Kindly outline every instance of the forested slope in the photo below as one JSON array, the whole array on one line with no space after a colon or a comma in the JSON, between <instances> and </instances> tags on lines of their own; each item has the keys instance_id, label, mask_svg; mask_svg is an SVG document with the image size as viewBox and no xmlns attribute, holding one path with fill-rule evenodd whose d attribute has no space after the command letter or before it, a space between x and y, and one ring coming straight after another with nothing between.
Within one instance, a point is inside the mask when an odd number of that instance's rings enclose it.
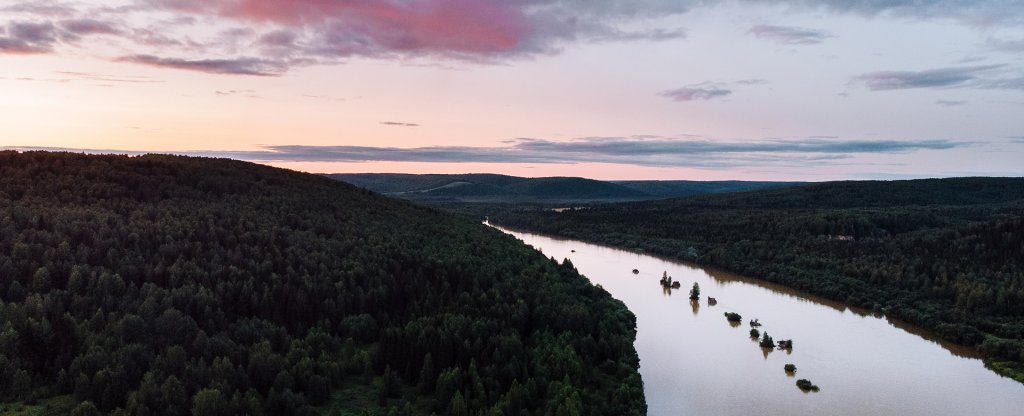
<instances>
[{"instance_id":1,"label":"forested slope","mask_svg":"<svg viewBox=\"0 0 1024 416\"><path fill-rule=\"evenodd\" d=\"M234 161L151 155L140 157L0 152L0 412L13 411L88 414L144 415L435 414L470 415L514 415L645 414L645 407L633 345L635 319L623 305L576 273L571 264L560 265L506 235L474 222L373 194L327 178Z\"/></svg>"},{"instance_id":2,"label":"forested slope","mask_svg":"<svg viewBox=\"0 0 1024 416\"><path fill-rule=\"evenodd\" d=\"M451 203L469 203L552 204L632 201L658 199L714 193L773 188L801 184L792 182L700 181L604 181L575 177L550 177L530 178L491 174L365 174L331 174L326 176L384 194L449 208Z\"/></svg>"},{"instance_id":3,"label":"forested slope","mask_svg":"<svg viewBox=\"0 0 1024 416\"><path fill-rule=\"evenodd\" d=\"M766 189L805 185L807 182L776 182L754 181L697 181L675 180L632 180L630 181L611 181L615 183L645 193L653 199L675 198L707 194L739 192Z\"/></svg>"},{"instance_id":4,"label":"forested slope","mask_svg":"<svg viewBox=\"0 0 1024 416\"><path fill-rule=\"evenodd\" d=\"M618 246L719 267L876 310L925 327L954 342L979 346L995 369L1024 382L1024 178L957 178L953 179L881 182L836 182L781 189L657 201L603 205L587 209L556 212L495 207L482 211L498 224Z\"/></svg>"}]
</instances>

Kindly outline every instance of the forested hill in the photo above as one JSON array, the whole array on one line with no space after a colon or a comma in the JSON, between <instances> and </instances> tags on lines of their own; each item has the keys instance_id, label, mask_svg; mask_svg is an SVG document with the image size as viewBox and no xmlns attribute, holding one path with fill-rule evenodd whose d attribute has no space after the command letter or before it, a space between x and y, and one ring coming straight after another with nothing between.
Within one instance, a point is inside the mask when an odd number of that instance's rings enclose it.
<instances>
[{"instance_id":1,"label":"forested hill","mask_svg":"<svg viewBox=\"0 0 1024 416\"><path fill-rule=\"evenodd\" d=\"M738 192L806 185L806 182L779 182L757 181L700 181L678 180L634 180L630 181L613 181L611 182L645 193L651 197L647 199L661 199L685 197L699 195Z\"/></svg>"},{"instance_id":2,"label":"forested hill","mask_svg":"<svg viewBox=\"0 0 1024 416\"><path fill-rule=\"evenodd\" d=\"M640 415L646 411L634 345L635 319L623 305L579 275L570 263L557 264L513 238L469 220L374 194L327 178L235 161L154 155L134 157L32 152L0 152L0 414L225 415L363 414Z\"/></svg>"},{"instance_id":3,"label":"forested hill","mask_svg":"<svg viewBox=\"0 0 1024 416\"><path fill-rule=\"evenodd\" d=\"M1024 178L955 178L927 180L823 183L797 187L667 200L600 205L589 208L559 212L490 206L478 210L498 224L601 243L712 265L874 310L932 329L949 340L980 347L993 368L1024 382Z\"/></svg>"},{"instance_id":4,"label":"forested hill","mask_svg":"<svg viewBox=\"0 0 1024 416\"><path fill-rule=\"evenodd\" d=\"M724 192L732 192L797 185L793 182L699 181L604 181L575 177L561 177L527 178L503 175L488 174L332 174L327 176L384 194L421 202L530 203L600 202L648 200Z\"/></svg>"},{"instance_id":5,"label":"forested hill","mask_svg":"<svg viewBox=\"0 0 1024 416\"><path fill-rule=\"evenodd\" d=\"M655 206L666 208L674 206L685 207L694 206L736 208L852 208L937 205L946 206L988 204L1024 200L1024 178L998 178L970 177L965 178L932 179L889 181L844 181L807 184L800 187L789 187L763 190L758 192L740 192L717 195L705 195L695 198L665 200Z\"/></svg>"}]
</instances>

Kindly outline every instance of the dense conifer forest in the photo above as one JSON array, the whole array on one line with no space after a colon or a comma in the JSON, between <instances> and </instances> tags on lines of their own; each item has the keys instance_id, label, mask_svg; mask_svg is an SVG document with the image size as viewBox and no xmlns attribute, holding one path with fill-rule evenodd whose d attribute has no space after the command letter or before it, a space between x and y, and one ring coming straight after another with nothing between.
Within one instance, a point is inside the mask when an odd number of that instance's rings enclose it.
<instances>
[{"instance_id":1,"label":"dense conifer forest","mask_svg":"<svg viewBox=\"0 0 1024 416\"><path fill-rule=\"evenodd\" d=\"M715 266L870 309L928 328L948 340L980 348L992 368L1024 383L1024 178L958 178L954 179L881 182L836 182L788 188L657 201L602 205L560 212L509 206L466 206L461 210L490 216L492 223L616 246L643 252Z\"/></svg>"},{"instance_id":2,"label":"dense conifer forest","mask_svg":"<svg viewBox=\"0 0 1024 416\"><path fill-rule=\"evenodd\" d=\"M487 415L641 415L646 410L634 347L635 317L620 303L579 275L569 261L559 264L506 235L473 221L384 197L326 178L235 161L152 155L135 157L33 152L0 152L0 413L19 414L203 415L410 414Z\"/></svg>"}]
</instances>

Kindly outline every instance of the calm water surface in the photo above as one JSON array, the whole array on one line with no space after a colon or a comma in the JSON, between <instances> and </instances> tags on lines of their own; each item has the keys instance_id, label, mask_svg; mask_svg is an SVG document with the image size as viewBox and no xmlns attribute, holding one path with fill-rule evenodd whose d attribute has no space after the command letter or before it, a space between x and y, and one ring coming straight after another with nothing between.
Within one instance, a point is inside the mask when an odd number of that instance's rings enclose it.
<instances>
[{"instance_id":1,"label":"calm water surface","mask_svg":"<svg viewBox=\"0 0 1024 416\"><path fill-rule=\"evenodd\" d=\"M933 415L1024 416L1024 385L987 370L972 350L940 343L918 329L846 308L841 304L803 295L733 275L602 246L503 229L555 259L569 258L581 273L625 303L638 319L637 347L650 415ZM793 339L793 352L762 350L749 336L749 321L755 317L775 340ZM658 282L663 271L682 283L682 288L666 293ZM822 389L817 393L803 393L794 385L798 378L807 378ZM702 289L701 302L694 304L688 298L688 290L696 281ZM743 315L743 325L732 327L722 314L727 311ZM795 377L788 376L782 368L788 362L799 367ZM707 296L718 298L717 306L707 305Z\"/></svg>"}]
</instances>

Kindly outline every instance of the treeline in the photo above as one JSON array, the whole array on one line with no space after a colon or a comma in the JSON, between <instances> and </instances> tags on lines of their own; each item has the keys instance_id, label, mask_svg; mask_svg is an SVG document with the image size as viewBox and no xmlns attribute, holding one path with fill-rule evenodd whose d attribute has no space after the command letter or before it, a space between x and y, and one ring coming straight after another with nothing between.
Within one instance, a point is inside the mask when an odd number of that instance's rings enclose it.
<instances>
[{"instance_id":1,"label":"treeline","mask_svg":"<svg viewBox=\"0 0 1024 416\"><path fill-rule=\"evenodd\" d=\"M979 347L987 356L987 362L998 371L1024 382L1024 179L1000 178L960 178L956 179L885 182L839 182L771 190L660 201L604 205L557 213L548 210L474 206L468 211L490 216L491 221L508 226L569 237L715 266L881 312L929 328L948 340Z\"/></svg>"},{"instance_id":2,"label":"treeline","mask_svg":"<svg viewBox=\"0 0 1024 416\"><path fill-rule=\"evenodd\" d=\"M152 155L137 157L0 152L0 403L71 403L62 413L129 415L242 415L368 414L535 415L640 415L646 411L635 349L635 317L620 303L579 275L571 264L554 262L506 235L472 221L379 196L326 178L234 161Z\"/></svg>"}]
</instances>

